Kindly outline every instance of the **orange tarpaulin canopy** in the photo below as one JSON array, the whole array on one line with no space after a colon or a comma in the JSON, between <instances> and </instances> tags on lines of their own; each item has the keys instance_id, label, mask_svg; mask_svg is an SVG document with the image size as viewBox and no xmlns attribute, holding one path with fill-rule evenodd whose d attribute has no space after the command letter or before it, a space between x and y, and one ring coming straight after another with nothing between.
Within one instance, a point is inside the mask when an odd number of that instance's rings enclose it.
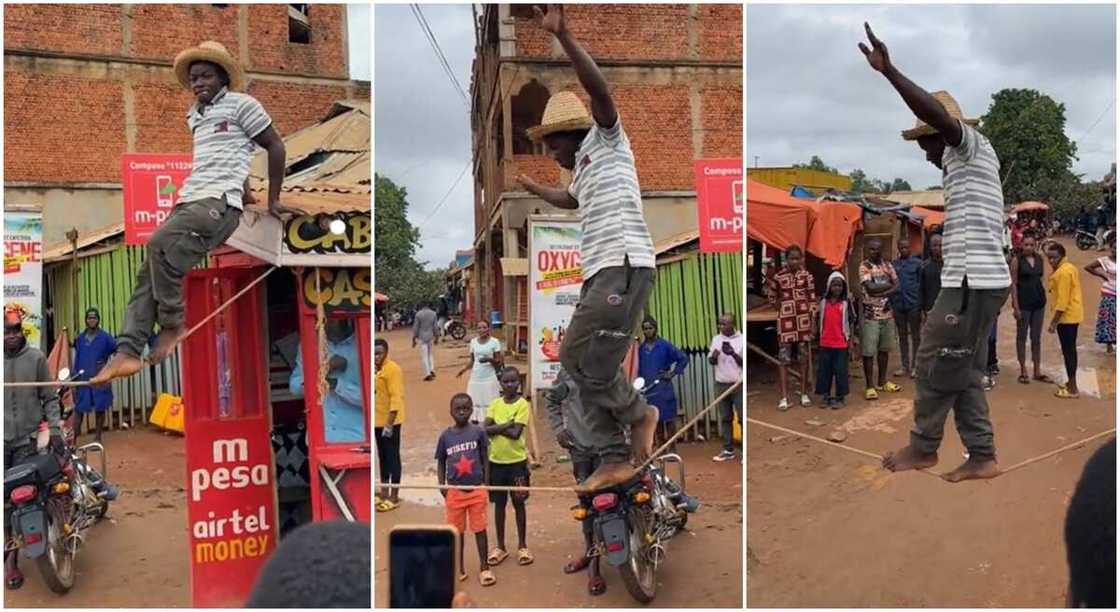
<instances>
[{"instance_id":1,"label":"orange tarpaulin canopy","mask_svg":"<svg viewBox=\"0 0 1120 612\"><path fill-rule=\"evenodd\" d=\"M862 225L862 209L857 205L840 202L817 202L793 197L782 190L748 179L747 188L747 227L748 237L776 248L784 250L794 244L804 247L807 251L833 267L839 267L847 256L853 237Z\"/></svg>"},{"instance_id":2,"label":"orange tarpaulin canopy","mask_svg":"<svg viewBox=\"0 0 1120 612\"><path fill-rule=\"evenodd\" d=\"M910 211L923 217L923 228L927 229L939 225L943 225L945 216L944 212L920 207L912 207Z\"/></svg>"},{"instance_id":3,"label":"orange tarpaulin canopy","mask_svg":"<svg viewBox=\"0 0 1120 612\"><path fill-rule=\"evenodd\" d=\"M1013 208L1013 212L1018 213L1032 211L1045 211L1049 210L1049 206L1041 202L1033 201L1028 201L1015 205Z\"/></svg>"}]
</instances>

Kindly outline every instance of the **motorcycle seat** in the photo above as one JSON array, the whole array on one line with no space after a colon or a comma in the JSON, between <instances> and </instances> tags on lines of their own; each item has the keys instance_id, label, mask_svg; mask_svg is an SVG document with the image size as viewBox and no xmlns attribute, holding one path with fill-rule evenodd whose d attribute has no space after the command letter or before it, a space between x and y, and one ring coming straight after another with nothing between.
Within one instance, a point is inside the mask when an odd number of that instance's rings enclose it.
<instances>
[{"instance_id":1,"label":"motorcycle seat","mask_svg":"<svg viewBox=\"0 0 1120 612\"><path fill-rule=\"evenodd\" d=\"M6 470L4 477L4 486L5 492L26 484L39 484L52 481L60 475L61 469L59 462L51 453L43 455L34 455L27 457L18 464Z\"/></svg>"}]
</instances>

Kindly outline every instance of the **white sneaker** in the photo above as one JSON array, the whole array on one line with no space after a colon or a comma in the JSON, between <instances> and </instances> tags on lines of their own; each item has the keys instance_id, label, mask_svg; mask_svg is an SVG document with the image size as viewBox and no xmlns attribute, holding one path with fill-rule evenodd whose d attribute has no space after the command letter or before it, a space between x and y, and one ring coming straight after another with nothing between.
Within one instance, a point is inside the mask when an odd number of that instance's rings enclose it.
<instances>
[{"instance_id":1,"label":"white sneaker","mask_svg":"<svg viewBox=\"0 0 1120 612\"><path fill-rule=\"evenodd\" d=\"M802 393L800 398L800 402L802 407L812 407L812 400L808 394Z\"/></svg>"},{"instance_id":2,"label":"white sneaker","mask_svg":"<svg viewBox=\"0 0 1120 612\"><path fill-rule=\"evenodd\" d=\"M783 412L788 411L789 407L789 402L787 398L782 398L778 405L778 410Z\"/></svg>"},{"instance_id":3,"label":"white sneaker","mask_svg":"<svg viewBox=\"0 0 1120 612\"><path fill-rule=\"evenodd\" d=\"M732 451L723 450L717 455L711 459L716 462L721 462L729 460L736 458L736 454Z\"/></svg>"}]
</instances>

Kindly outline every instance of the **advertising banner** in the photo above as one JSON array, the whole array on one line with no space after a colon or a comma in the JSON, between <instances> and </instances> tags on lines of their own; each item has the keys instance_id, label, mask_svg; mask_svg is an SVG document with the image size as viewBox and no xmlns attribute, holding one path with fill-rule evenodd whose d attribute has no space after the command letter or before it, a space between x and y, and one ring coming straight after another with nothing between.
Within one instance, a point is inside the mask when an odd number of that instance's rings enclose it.
<instances>
[{"instance_id":1,"label":"advertising banner","mask_svg":"<svg viewBox=\"0 0 1120 612\"><path fill-rule=\"evenodd\" d=\"M170 215L178 201L178 193L192 169L192 156L188 154L130 154L122 155L121 170L124 204L125 244L130 245L145 245L152 234Z\"/></svg>"},{"instance_id":2,"label":"advertising banner","mask_svg":"<svg viewBox=\"0 0 1120 612\"><path fill-rule=\"evenodd\" d=\"M534 390L551 387L560 368L560 346L580 295L583 280L580 255L580 227L578 218L529 218L529 232L530 354L531 386Z\"/></svg>"},{"instance_id":3,"label":"advertising banner","mask_svg":"<svg viewBox=\"0 0 1120 612\"><path fill-rule=\"evenodd\" d=\"M702 252L740 252L743 247L743 230L746 221L745 210L745 200L742 159L727 159L695 160L694 165L696 187L700 248Z\"/></svg>"},{"instance_id":4,"label":"advertising banner","mask_svg":"<svg viewBox=\"0 0 1120 612\"><path fill-rule=\"evenodd\" d=\"M193 607L242 607L247 599L257 575L277 544L276 495L272 450L266 419L262 417L209 420L204 427L189 427L186 433L186 456L188 479L187 503L190 547L192 603Z\"/></svg>"},{"instance_id":5,"label":"advertising banner","mask_svg":"<svg viewBox=\"0 0 1120 612\"><path fill-rule=\"evenodd\" d=\"M43 226L41 213L9 211L4 213L4 312L15 310L22 315L24 330L30 346L41 348L43 340L42 334L43 328L42 310L43 290L42 242Z\"/></svg>"}]
</instances>

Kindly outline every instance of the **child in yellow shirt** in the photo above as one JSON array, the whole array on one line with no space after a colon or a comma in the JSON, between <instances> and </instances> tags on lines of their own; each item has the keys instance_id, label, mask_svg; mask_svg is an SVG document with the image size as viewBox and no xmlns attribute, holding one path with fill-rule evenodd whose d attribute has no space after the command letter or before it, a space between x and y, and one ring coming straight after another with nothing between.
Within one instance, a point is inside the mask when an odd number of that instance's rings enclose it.
<instances>
[{"instance_id":1,"label":"child in yellow shirt","mask_svg":"<svg viewBox=\"0 0 1120 612\"><path fill-rule=\"evenodd\" d=\"M515 367L507 366L498 374L502 395L491 402L487 410L484 428L490 438L489 459L491 466L489 484L497 486L530 486L530 474L526 447L525 430L529 422L530 404L521 394L521 384L520 373ZM518 565L530 565L534 560L527 546L526 540L527 530L526 503L529 496L528 491L520 492L491 491L490 497L495 507L495 520L497 547L489 554L488 563L495 567L509 556L505 543L505 514L508 497L512 500L518 534Z\"/></svg>"}]
</instances>

